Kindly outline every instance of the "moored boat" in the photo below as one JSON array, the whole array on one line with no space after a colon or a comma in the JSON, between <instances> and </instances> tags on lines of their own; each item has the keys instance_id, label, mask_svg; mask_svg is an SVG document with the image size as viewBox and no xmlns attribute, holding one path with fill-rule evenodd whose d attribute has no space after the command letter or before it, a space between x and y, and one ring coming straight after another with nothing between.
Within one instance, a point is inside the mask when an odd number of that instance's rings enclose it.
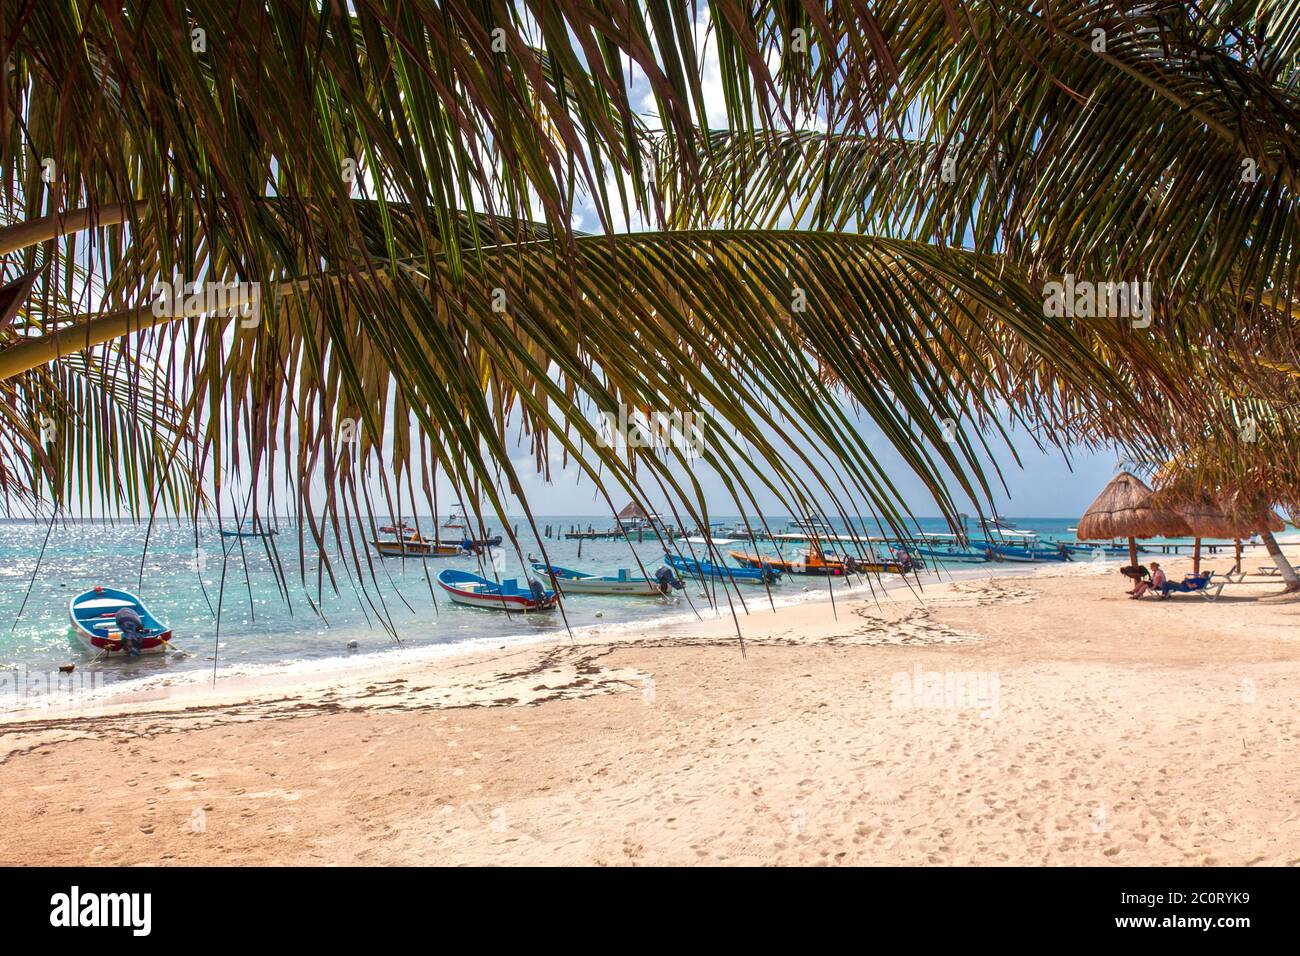
<instances>
[{"instance_id":1,"label":"moored boat","mask_svg":"<svg viewBox=\"0 0 1300 956\"><path fill-rule=\"evenodd\" d=\"M515 578L496 582L473 573L450 568L439 571L436 580L454 603L478 608L519 612L546 610L556 607L558 600L556 592L543 588L537 581L528 587L521 587Z\"/></svg>"},{"instance_id":2,"label":"moored boat","mask_svg":"<svg viewBox=\"0 0 1300 956\"><path fill-rule=\"evenodd\" d=\"M90 651L111 656L125 656L130 652L116 621L117 613L125 608L134 611L139 617L144 629L139 645L139 654L165 653L173 632L150 613L139 598L129 592L101 586L79 594L70 601L69 612L72 628L77 637Z\"/></svg>"},{"instance_id":3,"label":"moored boat","mask_svg":"<svg viewBox=\"0 0 1300 956\"><path fill-rule=\"evenodd\" d=\"M536 571L549 576L554 585L561 593L659 597L664 593L658 581L643 575L632 574L628 569L620 569L616 575L593 575L535 561L531 566Z\"/></svg>"},{"instance_id":4,"label":"moored boat","mask_svg":"<svg viewBox=\"0 0 1300 956\"><path fill-rule=\"evenodd\" d=\"M834 557L828 558L821 552L814 549L801 552L795 559L787 560L772 556L761 555L732 550L727 554L745 569L759 569L770 567L786 573L825 576L842 576L845 572L845 563Z\"/></svg>"},{"instance_id":5,"label":"moored boat","mask_svg":"<svg viewBox=\"0 0 1300 956\"><path fill-rule=\"evenodd\" d=\"M681 573L700 579L718 578L743 583L759 584L773 583L779 579L781 572L779 568L768 566L760 568L734 568L706 561L669 554L665 556L664 561L668 566Z\"/></svg>"},{"instance_id":6,"label":"moored boat","mask_svg":"<svg viewBox=\"0 0 1300 956\"><path fill-rule=\"evenodd\" d=\"M501 535L490 536L483 538L474 538L471 532L472 527L471 520L462 506L456 505L448 518L439 528L439 537L444 540L457 543L461 550L467 551L500 546L503 539Z\"/></svg>"},{"instance_id":7,"label":"moored boat","mask_svg":"<svg viewBox=\"0 0 1300 956\"><path fill-rule=\"evenodd\" d=\"M1074 559L1069 550L1058 544L1046 545L1033 538L1022 545L985 540L972 542L973 548L986 548L993 553L993 560L1017 563L1060 562L1070 561Z\"/></svg>"},{"instance_id":8,"label":"moored boat","mask_svg":"<svg viewBox=\"0 0 1300 956\"><path fill-rule=\"evenodd\" d=\"M912 551L917 555L936 561L947 563L980 563L996 560L991 551L987 549L979 550L955 547L929 547L913 546Z\"/></svg>"},{"instance_id":9,"label":"moored boat","mask_svg":"<svg viewBox=\"0 0 1300 956\"><path fill-rule=\"evenodd\" d=\"M1059 544L1072 554L1079 554L1094 557L1099 553L1107 557L1128 558L1128 550L1126 546L1118 545L1069 542ZM1138 547L1139 552L1145 552L1146 548Z\"/></svg>"},{"instance_id":10,"label":"moored boat","mask_svg":"<svg viewBox=\"0 0 1300 956\"><path fill-rule=\"evenodd\" d=\"M846 571L853 573L879 573L908 574L917 569L917 565L910 560L904 561L895 560L885 561L853 558L846 558L845 565Z\"/></svg>"},{"instance_id":11,"label":"moored boat","mask_svg":"<svg viewBox=\"0 0 1300 956\"><path fill-rule=\"evenodd\" d=\"M372 540L372 544L380 555L386 557L447 557L460 555L466 553L460 544L445 543L428 540L405 524L394 526L386 526L379 529L381 533L393 535L393 538Z\"/></svg>"}]
</instances>

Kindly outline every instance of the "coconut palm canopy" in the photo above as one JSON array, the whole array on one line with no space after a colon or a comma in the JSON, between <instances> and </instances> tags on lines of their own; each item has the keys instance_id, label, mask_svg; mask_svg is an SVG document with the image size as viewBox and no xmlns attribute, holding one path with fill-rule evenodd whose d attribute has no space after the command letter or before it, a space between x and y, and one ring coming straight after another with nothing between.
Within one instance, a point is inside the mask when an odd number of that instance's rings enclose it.
<instances>
[{"instance_id":1,"label":"coconut palm canopy","mask_svg":"<svg viewBox=\"0 0 1300 956\"><path fill-rule=\"evenodd\" d=\"M518 443L548 478L552 461L572 461L604 499L663 497L682 525L709 521L693 468L718 472L742 515L773 494L790 514L873 513L900 527L907 509L852 414L867 417L955 523L958 497L987 502L996 478L980 464L1002 441L1006 413L1047 443L1123 441L1155 456L1233 418L1220 392L1277 407L1300 394L1293 334L1298 236L1295 63L1300 62L1300 11L1279 4L906 2L717 0L705 6L608 0L251 2L232 18L226 0L24 0L0 9L7 70L0 83L4 279L40 273L26 303L0 332L0 483L15 508L70 503L143 515L155 509L297 511L313 540L354 554L349 518L437 509L438 476L500 515L520 487ZM704 425L703 455L601 442L595 418L627 408L694 413ZM1136 315L1046 308L1045 282L1146 282ZM186 303L152 308L156 281L258 282L258 301L242 316ZM1134 429L1141 403L1165 403L1171 417ZM722 103L709 102L705 68L718 69ZM651 230L620 233L615 224L635 219Z\"/></svg>"},{"instance_id":2,"label":"coconut palm canopy","mask_svg":"<svg viewBox=\"0 0 1300 956\"><path fill-rule=\"evenodd\" d=\"M1153 502L1151 489L1135 476L1127 472L1121 472L1106 485L1078 522L1076 535L1081 540L1109 540L1117 538L1141 538L1161 536L1186 536L1191 531L1178 512Z\"/></svg>"}]
</instances>

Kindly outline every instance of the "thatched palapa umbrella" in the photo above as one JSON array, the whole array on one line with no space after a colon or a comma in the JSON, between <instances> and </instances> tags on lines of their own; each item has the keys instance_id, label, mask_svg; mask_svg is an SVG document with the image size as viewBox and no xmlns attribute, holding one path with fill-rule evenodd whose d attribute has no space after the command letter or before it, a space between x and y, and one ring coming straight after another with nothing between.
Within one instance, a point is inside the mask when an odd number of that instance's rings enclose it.
<instances>
[{"instance_id":1,"label":"thatched palapa umbrella","mask_svg":"<svg viewBox=\"0 0 1300 956\"><path fill-rule=\"evenodd\" d=\"M1163 493L1157 495L1158 499L1169 504L1185 521L1195 539L1193 573L1200 573L1201 542L1203 538L1234 540L1236 544L1235 562L1236 570L1240 570L1241 552L1241 539L1250 537L1262 530L1276 532L1284 529L1284 523L1273 512L1240 513L1227 511L1206 495L1195 496L1178 499L1166 498Z\"/></svg>"},{"instance_id":2,"label":"thatched palapa umbrella","mask_svg":"<svg viewBox=\"0 0 1300 956\"><path fill-rule=\"evenodd\" d=\"M1188 536L1191 530L1177 512L1152 502L1152 490L1136 476L1122 471L1101 492L1079 521L1075 537L1081 540L1107 540L1118 538L1128 538L1131 565L1137 566L1136 539L1160 536Z\"/></svg>"}]
</instances>

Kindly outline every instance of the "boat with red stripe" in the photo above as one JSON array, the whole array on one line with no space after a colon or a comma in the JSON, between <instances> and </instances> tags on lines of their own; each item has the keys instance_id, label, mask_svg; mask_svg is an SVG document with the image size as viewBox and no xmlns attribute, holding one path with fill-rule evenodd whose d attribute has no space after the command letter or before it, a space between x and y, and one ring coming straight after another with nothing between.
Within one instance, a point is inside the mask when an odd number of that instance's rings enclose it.
<instances>
[{"instance_id":1,"label":"boat with red stripe","mask_svg":"<svg viewBox=\"0 0 1300 956\"><path fill-rule=\"evenodd\" d=\"M528 587L520 587L516 579L508 579L497 583L474 573L453 569L444 569L437 576L437 581L453 602L471 607L518 612L527 612L553 609L558 603L556 591L544 589L537 581Z\"/></svg>"},{"instance_id":2,"label":"boat with red stripe","mask_svg":"<svg viewBox=\"0 0 1300 956\"><path fill-rule=\"evenodd\" d=\"M124 608L132 610L138 615L144 628L138 651L142 654L160 653L165 652L172 637L172 630L154 617L139 598L130 592L107 587L96 587L74 597L69 603L69 613L73 630L80 641L92 652L109 656L126 656L128 652L116 621L117 613Z\"/></svg>"}]
</instances>

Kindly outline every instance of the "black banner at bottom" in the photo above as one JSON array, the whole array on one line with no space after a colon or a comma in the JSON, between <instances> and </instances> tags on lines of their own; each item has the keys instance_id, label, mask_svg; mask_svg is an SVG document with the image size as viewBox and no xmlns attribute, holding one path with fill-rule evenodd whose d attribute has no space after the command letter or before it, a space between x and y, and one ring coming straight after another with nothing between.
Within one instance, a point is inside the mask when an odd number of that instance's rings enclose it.
<instances>
[{"instance_id":1,"label":"black banner at bottom","mask_svg":"<svg viewBox=\"0 0 1300 956\"><path fill-rule=\"evenodd\" d=\"M130 946L200 940L206 945L319 941L335 945L350 937L381 945L424 932L432 920L445 929L483 927L497 946L506 934L552 946L555 932L572 941L604 926L619 939L692 927L692 942L702 941L695 927L731 944L789 926L810 942L851 934L885 940L898 933L928 945L950 939L969 944L993 932L1000 941L1123 939L1184 943L1196 937L1219 945L1292 936L1295 926L1297 878L1293 869L915 869L538 871L534 870L160 868L156 869L0 869L0 904L10 945L30 937L100 939Z\"/></svg>"}]
</instances>

